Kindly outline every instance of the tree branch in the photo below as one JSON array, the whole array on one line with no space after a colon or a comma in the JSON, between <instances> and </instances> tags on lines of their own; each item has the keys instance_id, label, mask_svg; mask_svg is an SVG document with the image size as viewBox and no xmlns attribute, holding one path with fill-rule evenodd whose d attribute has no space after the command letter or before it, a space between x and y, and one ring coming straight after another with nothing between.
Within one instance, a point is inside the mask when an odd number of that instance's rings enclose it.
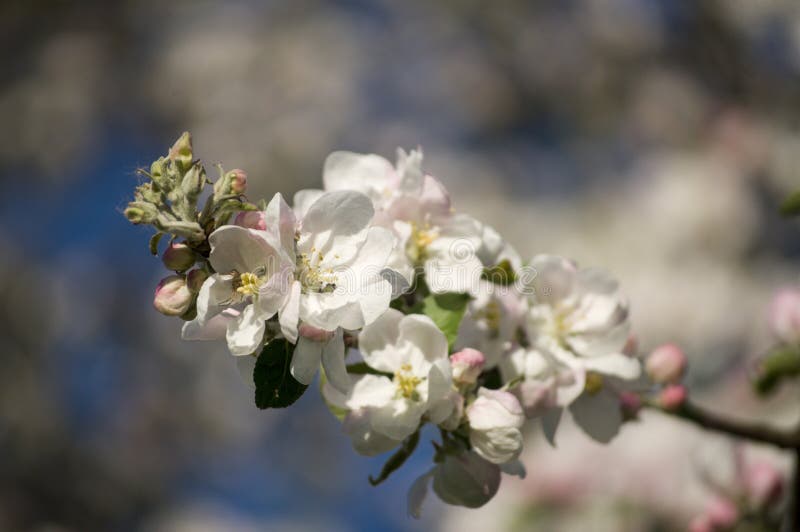
<instances>
[{"instance_id":1,"label":"tree branch","mask_svg":"<svg viewBox=\"0 0 800 532\"><path fill-rule=\"evenodd\" d=\"M667 414L675 416L691 422L705 429L724 433L753 441L769 444L785 449L800 449L800 427L793 430L782 430L763 424L742 422L731 420L705 410L687 400L681 407L675 410L667 410L653 403L648 403L647 405Z\"/></svg>"}]
</instances>

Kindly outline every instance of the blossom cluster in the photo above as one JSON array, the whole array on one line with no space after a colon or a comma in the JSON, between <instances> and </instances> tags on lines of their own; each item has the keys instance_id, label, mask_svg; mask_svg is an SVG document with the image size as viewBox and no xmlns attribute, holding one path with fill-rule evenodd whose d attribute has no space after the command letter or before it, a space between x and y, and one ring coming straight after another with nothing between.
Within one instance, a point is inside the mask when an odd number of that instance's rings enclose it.
<instances>
[{"instance_id":1,"label":"blossom cluster","mask_svg":"<svg viewBox=\"0 0 800 532\"><path fill-rule=\"evenodd\" d=\"M498 490L502 473L525 476L520 460L525 420L538 420L549 440L554 441L560 419L567 414L596 441L609 442L624 422L636 416L636 395L654 382L679 378L682 368L671 368L672 360L652 361L644 373L630 329L628 302L609 273L545 253L526 261L491 227L454 209L443 183L423 170L421 150L399 151L395 165L380 156L335 151L324 161L322 189L299 191L290 203L279 193L257 205L245 200L247 175L240 170L221 173L202 210L195 209L203 184L210 184L186 134L144 176L150 179L125 213L132 222L151 224L172 238L161 258L174 273L159 283L153 304L164 314L182 316L184 340L223 340L254 383L259 408L290 406L319 373L325 404L339 419L356 452L368 456L394 452L372 484L382 482L415 451L424 425L438 427L433 464L409 489L408 512L417 517L429 488L446 503L471 507L483 506Z\"/></svg>"}]
</instances>

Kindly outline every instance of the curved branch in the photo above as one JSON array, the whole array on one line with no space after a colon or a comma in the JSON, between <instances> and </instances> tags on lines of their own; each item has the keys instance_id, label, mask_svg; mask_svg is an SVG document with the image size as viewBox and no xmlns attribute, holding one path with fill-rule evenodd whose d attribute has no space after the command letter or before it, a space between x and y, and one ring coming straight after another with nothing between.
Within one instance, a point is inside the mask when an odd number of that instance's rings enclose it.
<instances>
[{"instance_id":1,"label":"curved branch","mask_svg":"<svg viewBox=\"0 0 800 532\"><path fill-rule=\"evenodd\" d=\"M785 449L800 449L800 427L794 430L782 430L763 424L742 422L731 420L705 410L687 400L682 406L675 410L668 410L649 402L649 406L667 414L675 416L691 422L705 429L724 433L753 441L770 444Z\"/></svg>"}]
</instances>

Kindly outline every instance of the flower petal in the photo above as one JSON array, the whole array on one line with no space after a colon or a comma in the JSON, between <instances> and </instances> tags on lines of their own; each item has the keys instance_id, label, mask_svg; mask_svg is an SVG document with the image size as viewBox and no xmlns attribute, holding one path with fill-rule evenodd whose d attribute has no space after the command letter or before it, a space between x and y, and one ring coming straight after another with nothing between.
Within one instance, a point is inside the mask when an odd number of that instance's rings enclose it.
<instances>
[{"instance_id":1,"label":"flower petal","mask_svg":"<svg viewBox=\"0 0 800 532\"><path fill-rule=\"evenodd\" d=\"M366 363L371 367L377 370L392 373L399 368L402 363L399 357L399 353L394 347L399 337L400 323L404 316L400 311L390 308L372 323L366 326L359 335L359 348Z\"/></svg>"},{"instance_id":2,"label":"flower petal","mask_svg":"<svg viewBox=\"0 0 800 532\"><path fill-rule=\"evenodd\" d=\"M297 341L298 332L299 312L301 293L301 286L298 281L294 281L290 287L289 293L282 307L279 312L279 323L283 334L289 342L294 343Z\"/></svg>"},{"instance_id":3,"label":"flower petal","mask_svg":"<svg viewBox=\"0 0 800 532\"><path fill-rule=\"evenodd\" d=\"M290 373L300 384L310 385L319 368L323 349L323 344L302 336L298 338L294 351L290 367Z\"/></svg>"},{"instance_id":4,"label":"flower petal","mask_svg":"<svg viewBox=\"0 0 800 532\"><path fill-rule=\"evenodd\" d=\"M233 225L225 225L213 232L209 237L211 248L209 260L215 271L219 273L229 273L234 270L240 273L251 272L272 264L277 265L279 253L274 244L268 240L266 232L241 227Z\"/></svg>"},{"instance_id":5,"label":"flower petal","mask_svg":"<svg viewBox=\"0 0 800 532\"><path fill-rule=\"evenodd\" d=\"M236 356L251 355L258 349L262 342L265 329L265 321L258 313L254 305L248 305L243 310L236 318L229 320L226 335L229 351Z\"/></svg>"},{"instance_id":6,"label":"flower petal","mask_svg":"<svg viewBox=\"0 0 800 532\"><path fill-rule=\"evenodd\" d=\"M322 352L322 364L325 371L326 378L333 387L345 393L349 391L351 387L351 382L346 370L345 359L345 348L342 329L340 327L331 339L325 343Z\"/></svg>"}]
</instances>

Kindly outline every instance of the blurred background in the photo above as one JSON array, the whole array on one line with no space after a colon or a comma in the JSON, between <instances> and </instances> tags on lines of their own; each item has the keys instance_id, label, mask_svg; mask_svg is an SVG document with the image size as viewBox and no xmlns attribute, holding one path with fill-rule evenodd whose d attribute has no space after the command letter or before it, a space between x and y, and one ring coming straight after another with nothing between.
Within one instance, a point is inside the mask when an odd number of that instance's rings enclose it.
<instances>
[{"instance_id":1,"label":"blurred background","mask_svg":"<svg viewBox=\"0 0 800 532\"><path fill-rule=\"evenodd\" d=\"M800 182L800 7L796 0L599 0L536 2L314 0L201 2L12 0L0 3L0 245L0 530L66 531L447 530L677 530L702 506L706 491L697 469L727 467L718 439L654 414L626 427L608 448L565 426L556 452L532 432L524 458L530 475L524 483L505 477L498 498L475 512L449 508L430 497L421 522L405 517L405 491L429 465L429 448L378 489L369 487L366 476L379 470L383 460L358 457L313 388L291 411L258 411L223 346L180 341L180 322L154 312L151 293L165 270L146 250L149 231L129 225L120 213L138 181L133 171L163 154L183 130L190 130L200 158L247 170L252 199L319 186L324 156L337 148L394 157L396 146L425 148L427 168L450 188L455 206L498 228L526 257L545 251L615 271L632 302L633 321L643 352L665 341L677 341L691 356L690 384L703 404L739 415L790 424L797 416L800 391L788 388L764 403L751 398L747 369L771 344L765 310L775 288L799 283L800 227L777 216L776 204ZM778 465L785 468L787 457L754 447Z\"/></svg>"}]
</instances>

